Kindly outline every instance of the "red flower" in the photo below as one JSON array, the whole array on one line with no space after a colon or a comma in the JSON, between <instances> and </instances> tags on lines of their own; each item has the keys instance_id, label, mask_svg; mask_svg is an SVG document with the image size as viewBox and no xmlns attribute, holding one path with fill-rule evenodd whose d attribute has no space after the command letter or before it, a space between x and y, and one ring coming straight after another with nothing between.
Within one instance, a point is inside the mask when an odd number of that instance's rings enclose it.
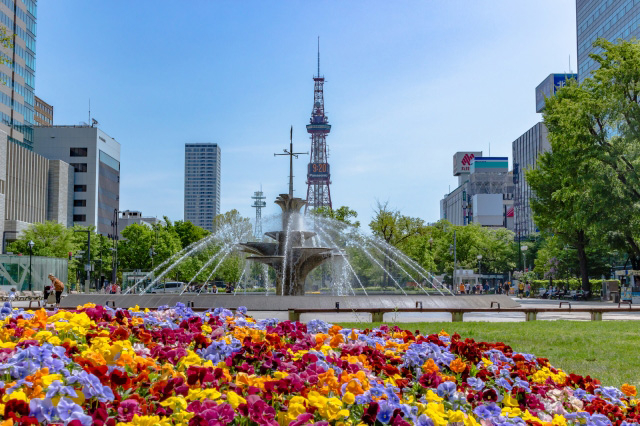
<instances>
[{"instance_id":1,"label":"red flower","mask_svg":"<svg viewBox=\"0 0 640 426\"><path fill-rule=\"evenodd\" d=\"M369 405L364 412L361 421L369 425L374 425L376 421L377 416L379 409L379 405L376 401L372 401Z\"/></svg>"},{"instance_id":2,"label":"red flower","mask_svg":"<svg viewBox=\"0 0 640 426\"><path fill-rule=\"evenodd\" d=\"M127 372L118 369L114 369L111 373L110 378L109 376L113 389L121 385L125 390L131 388L131 381L129 376Z\"/></svg>"},{"instance_id":3,"label":"red flower","mask_svg":"<svg viewBox=\"0 0 640 426\"><path fill-rule=\"evenodd\" d=\"M428 388L437 388L437 387L441 382L442 384L442 378L435 372L431 372L433 373L426 373L422 375L419 379L419 382L423 387Z\"/></svg>"}]
</instances>

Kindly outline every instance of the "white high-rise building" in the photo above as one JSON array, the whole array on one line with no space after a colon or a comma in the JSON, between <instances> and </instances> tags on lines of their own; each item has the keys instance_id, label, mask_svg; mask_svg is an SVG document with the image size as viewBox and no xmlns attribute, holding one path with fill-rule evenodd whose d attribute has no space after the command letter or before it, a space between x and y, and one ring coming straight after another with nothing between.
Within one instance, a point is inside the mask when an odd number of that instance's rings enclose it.
<instances>
[{"instance_id":1,"label":"white high-rise building","mask_svg":"<svg viewBox=\"0 0 640 426\"><path fill-rule=\"evenodd\" d=\"M185 182L184 205L184 220L210 231L213 231L213 218L220 213L220 200L221 188L220 184L221 172L221 150L217 143L187 143L185 147Z\"/></svg>"},{"instance_id":2,"label":"white high-rise building","mask_svg":"<svg viewBox=\"0 0 640 426\"><path fill-rule=\"evenodd\" d=\"M74 170L72 223L83 226L95 226L98 233L108 236L112 231L111 224L119 208L120 168L120 144L114 139L96 127L84 126L56 126L36 127L34 133L34 151L50 160L61 160L71 165Z\"/></svg>"}]
</instances>

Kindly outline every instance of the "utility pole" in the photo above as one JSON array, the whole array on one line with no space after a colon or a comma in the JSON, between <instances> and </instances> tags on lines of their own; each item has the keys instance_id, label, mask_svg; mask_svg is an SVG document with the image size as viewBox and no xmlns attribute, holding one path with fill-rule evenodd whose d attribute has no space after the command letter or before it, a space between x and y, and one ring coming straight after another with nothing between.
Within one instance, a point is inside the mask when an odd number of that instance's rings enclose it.
<instances>
[{"instance_id":1,"label":"utility pole","mask_svg":"<svg viewBox=\"0 0 640 426\"><path fill-rule=\"evenodd\" d=\"M112 233L107 236L113 240L112 255L112 269L111 284L115 284L117 280L118 252L117 254L119 236L118 235L118 216L120 212L118 209L114 209L113 218L111 223L112 229Z\"/></svg>"},{"instance_id":2,"label":"utility pole","mask_svg":"<svg viewBox=\"0 0 640 426\"><path fill-rule=\"evenodd\" d=\"M456 279L457 259L457 238L456 231L454 228L454 261L453 278L454 292L456 283L455 279Z\"/></svg>"}]
</instances>

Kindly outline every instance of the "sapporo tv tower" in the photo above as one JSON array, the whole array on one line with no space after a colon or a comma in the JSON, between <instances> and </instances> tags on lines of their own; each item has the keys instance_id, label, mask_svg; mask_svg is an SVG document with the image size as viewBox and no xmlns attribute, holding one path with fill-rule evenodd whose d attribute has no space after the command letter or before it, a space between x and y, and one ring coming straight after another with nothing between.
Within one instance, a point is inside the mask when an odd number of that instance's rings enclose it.
<instances>
[{"instance_id":1,"label":"sapporo tv tower","mask_svg":"<svg viewBox=\"0 0 640 426\"><path fill-rule=\"evenodd\" d=\"M307 132L311 134L311 149L310 162L308 166L307 182L308 186L307 197L307 203L305 207L305 213L310 209L315 209L321 207L332 207L330 191L330 169L328 161L326 146L326 137L332 128L328 123L328 119L325 115L323 91L324 77L320 76L320 65L319 36L318 38L318 71L317 76L313 77L314 83L314 103L310 123L306 126Z\"/></svg>"}]
</instances>

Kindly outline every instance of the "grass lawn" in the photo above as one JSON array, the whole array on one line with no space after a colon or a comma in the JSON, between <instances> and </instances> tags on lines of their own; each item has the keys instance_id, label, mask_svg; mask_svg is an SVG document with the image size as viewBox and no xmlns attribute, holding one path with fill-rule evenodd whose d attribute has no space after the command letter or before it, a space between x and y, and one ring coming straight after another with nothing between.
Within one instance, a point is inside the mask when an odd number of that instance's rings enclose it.
<instances>
[{"instance_id":1,"label":"grass lawn","mask_svg":"<svg viewBox=\"0 0 640 426\"><path fill-rule=\"evenodd\" d=\"M464 338L471 338L477 341L497 342L501 341L511 346L514 351L534 354L539 357L548 358L552 365L568 373L587 375L601 380L603 384L620 387L624 383L632 384L640 387L640 321L533 321L531 322L514 322L492 323L487 322L437 323L398 323L399 328L430 334L444 330L450 334L457 332ZM365 328L378 327L381 323L341 323L342 327Z\"/></svg>"}]
</instances>

